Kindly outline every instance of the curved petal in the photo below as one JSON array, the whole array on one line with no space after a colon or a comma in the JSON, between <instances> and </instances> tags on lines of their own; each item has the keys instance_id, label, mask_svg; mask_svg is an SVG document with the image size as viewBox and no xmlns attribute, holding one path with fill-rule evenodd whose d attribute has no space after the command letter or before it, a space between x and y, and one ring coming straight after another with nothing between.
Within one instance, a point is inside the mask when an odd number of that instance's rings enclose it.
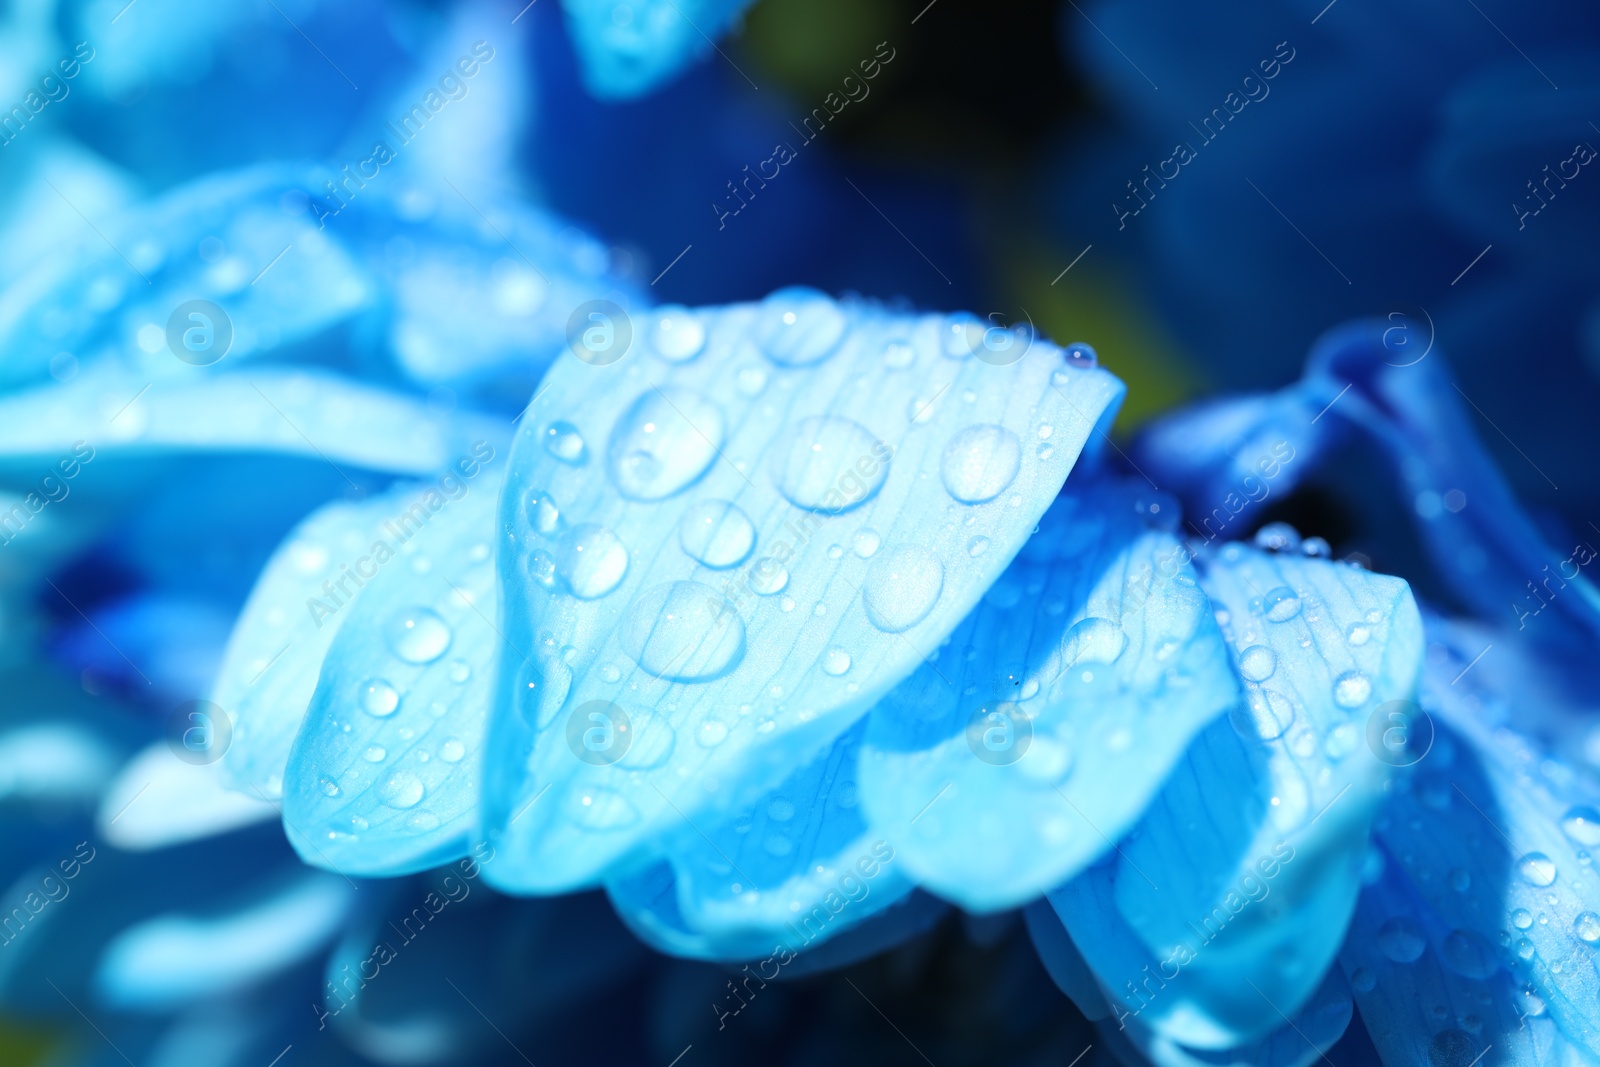
<instances>
[{"instance_id":1,"label":"curved petal","mask_svg":"<svg viewBox=\"0 0 1600 1067\"><path fill-rule=\"evenodd\" d=\"M392 875L426 869L465 852L477 821L483 739L500 655L522 655L509 647L498 622L492 544L501 467L487 468L488 457L472 481L452 480L455 498L425 494L428 522L399 545L393 558L372 557L373 572L329 648L306 717L295 738L286 773L284 817L290 840L308 863L355 874ZM355 568L366 571L365 555Z\"/></svg>"},{"instance_id":2,"label":"curved petal","mask_svg":"<svg viewBox=\"0 0 1600 1067\"><path fill-rule=\"evenodd\" d=\"M862 759L863 796L874 827L893 842L917 882L971 909L992 910L1021 904L1078 873L1133 825L1197 731L1241 699L1224 640L1180 542L1170 533L1177 505L1129 485L1091 482L1070 487L1049 509L1030 541L944 646L873 709Z\"/></svg>"},{"instance_id":3,"label":"curved petal","mask_svg":"<svg viewBox=\"0 0 1600 1067\"><path fill-rule=\"evenodd\" d=\"M128 851L148 851L216 836L278 817L277 807L265 800L225 788L217 762L194 764L176 757L165 741L148 747L128 762L108 787L97 814L97 830L107 843Z\"/></svg>"},{"instance_id":4,"label":"curved petal","mask_svg":"<svg viewBox=\"0 0 1600 1067\"><path fill-rule=\"evenodd\" d=\"M197 371L193 377L158 381L114 367L82 374L69 383L15 392L0 398L0 457L43 457L48 463L88 446L91 459L98 453L138 456L175 452L274 452L363 469L404 474L424 474L446 467L472 440L500 440L504 432L497 421L469 414L441 420L414 399L320 371L262 368L240 373Z\"/></svg>"},{"instance_id":5,"label":"curved petal","mask_svg":"<svg viewBox=\"0 0 1600 1067\"><path fill-rule=\"evenodd\" d=\"M324 872L292 871L290 877L256 890L221 914L164 913L144 920L118 933L101 951L92 982L98 1001L121 1011L165 1012L183 1004L246 988L307 958L332 940L348 915L357 889L345 879Z\"/></svg>"},{"instance_id":6,"label":"curved petal","mask_svg":"<svg viewBox=\"0 0 1600 1067\"><path fill-rule=\"evenodd\" d=\"M356 502L338 502L324 506L296 527L267 564L235 624L211 698L233 719L232 739L221 763L225 780L234 788L269 798L280 796L290 748L311 700L324 659L363 582L351 568L363 558L371 558L376 544L391 552L421 524L408 521L411 507L423 502L414 489L402 489Z\"/></svg>"},{"instance_id":7,"label":"curved petal","mask_svg":"<svg viewBox=\"0 0 1600 1067\"><path fill-rule=\"evenodd\" d=\"M1190 1049L1133 1020L1114 1033L1109 1023L1103 1023L1099 1031L1115 1046L1127 1047L1157 1067L1309 1067L1321 1060L1342 1039L1353 1017L1353 999L1343 976L1336 970L1330 971L1317 990L1293 1018L1284 1017L1280 1026L1265 1037L1251 1044L1218 1050Z\"/></svg>"},{"instance_id":8,"label":"curved petal","mask_svg":"<svg viewBox=\"0 0 1600 1067\"><path fill-rule=\"evenodd\" d=\"M1173 1041L1200 1049L1223 1049L1259 1041L1307 1002L1331 963L1355 899L1371 820L1391 769L1365 744L1369 719L1391 701L1412 699L1420 672L1422 627L1406 583L1343 564L1228 545L1206 564L1205 580L1247 683L1245 702L1202 734L1115 857L1051 894L1052 902L1096 973L1126 1012Z\"/></svg>"},{"instance_id":9,"label":"curved petal","mask_svg":"<svg viewBox=\"0 0 1600 1067\"><path fill-rule=\"evenodd\" d=\"M1581 1067L1596 1061L1564 1032L1542 998L1497 964L1493 948L1465 949L1460 938L1416 893L1390 859L1380 861L1380 873L1362 893L1340 959L1370 1038L1385 1063L1426 1067L1442 1064L1484 1063L1493 1067Z\"/></svg>"},{"instance_id":10,"label":"curved petal","mask_svg":"<svg viewBox=\"0 0 1600 1067\"><path fill-rule=\"evenodd\" d=\"M639 921L692 938L704 938L705 949L687 954L710 959L744 959L764 955L775 943L789 943L796 951L831 938L893 905L912 891L912 884L900 869L893 845L875 836L861 814L856 768L865 722L858 722L828 749L748 807L736 811L716 824L680 828L672 842L661 845L670 871L653 868L609 885L614 901L630 912L650 911L658 917ZM665 890L669 881L676 895L676 908L661 912L663 903L654 895Z\"/></svg>"},{"instance_id":11,"label":"curved petal","mask_svg":"<svg viewBox=\"0 0 1600 1067\"><path fill-rule=\"evenodd\" d=\"M1121 393L1120 383L1099 369L1064 366L1060 349L1011 334L992 339L975 318L897 315L804 290L785 290L758 305L663 313L620 362L623 323L596 319L589 332L598 366L573 358L557 364L523 422L502 499L500 565L510 638L552 651L532 667L504 660L486 770L486 821L502 860L490 874L496 884L520 890L555 891L596 883L668 825L751 802L830 743L944 639L1008 563ZM633 740L635 763L581 757L571 743L594 707L659 711ZM552 794L511 826L512 817L544 788Z\"/></svg>"},{"instance_id":12,"label":"curved petal","mask_svg":"<svg viewBox=\"0 0 1600 1067\"><path fill-rule=\"evenodd\" d=\"M1600 840L1600 785L1583 765L1570 762L1538 736L1544 713L1523 711L1524 692L1509 697L1490 683L1491 675L1470 662L1480 652L1475 639L1430 619L1436 654L1431 657L1421 707L1432 719L1415 719L1410 728L1429 731L1432 744L1395 788L1376 830L1392 859L1393 878L1409 881L1408 891L1439 925L1443 962L1456 972L1479 977L1504 967L1573 1042L1600 1060L1600 977L1591 963L1600 934L1600 875L1595 874L1591 852Z\"/></svg>"}]
</instances>

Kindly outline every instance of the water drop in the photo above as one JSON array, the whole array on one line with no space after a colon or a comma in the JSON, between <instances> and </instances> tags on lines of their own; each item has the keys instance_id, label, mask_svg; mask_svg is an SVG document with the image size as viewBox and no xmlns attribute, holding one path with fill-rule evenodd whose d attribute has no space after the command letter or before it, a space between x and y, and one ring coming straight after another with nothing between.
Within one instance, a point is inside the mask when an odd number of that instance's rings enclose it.
<instances>
[{"instance_id":1,"label":"water drop","mask_svg":"<svg viewBox=\"0 0 1600 1067\"><path fill-rule=\"evenodd\" d=\"M1400 917L1387 920L1379 929L1377 939L1380 950L1391 960L1398 963L1412 963L1424 953L1426 942L1416 923L1407 918Z\"/></svg>"},{"instance_id":2,"label":"water drop","mask_svg":"<svg viewBox=\"0 0 1600 1067\"><path fill-rule=\"evenodd\" d=\"M1088 617L1076 623L1068 629L1061 641L1061 651L1064 670L1084 665L1113 663L1121 656L1128 643L1127 635L1117 623L1101 617Z\"/></svg>"},{"instance_id":3,"label":"water drop","mask_svg":"<svg viewBox=\"0 0 1600 1067\"><path fill-rule=\"evenodd\" d=\"M1430 1042L1427 1055L1429 1067L1470 1067L1483 1051L1471 1036L1459 1029L1446 1029L1435 1034Z\"/></svg>"},{"instance_id":4,"label":"water drop","mask_svg":"<svg viewBox=\"0 0 1600 1067\"><path fill-rule=\"evenodd\" d=\"M1265 617L1272 622L1279 623L1288 621L1300 614L1302 606L1301 600L1294 590L1286 586L1280 586L1269 591L1263 599Z\"/></svg>"},{"instance_id":5,"label":"water drop","mask_svg":"<svg viewBox=\"0 0 1600 1067\"><path fill-rule=\"evenodd\" d=\"M703 350L706 340L706 331L698 315L693 311L680 305L673 304L660 306L652 312L649 333L650 343L655 352L669 362L680 363L694 358Z\"/></svg>"},{"instance_id":6,"label":"water drop","mask_svg":"<svg viewBox=\"0 0 1600 1067\"><path fill-rule=\"evenodd\" d=\"M751 590L759 595L767 596L780 592L788 585L789 573L782 563L771 557L762 557L751 566L746 583ZM786 601L785 611L792 610L792 602Z\"/></svg>"},{"instance_id":7,"label":"water drop","mask_svg":"<svg viewBox=\"0 0 1600 1067\"><path fill-rule=\"evenodd\" d=\"M902 339L897 339L887 343L883 349L882 358L885 365L891 369L897 370L904 369L912 365L916 357L916 351L910 343Z\"/></svg>"},{"instance_id":8,"label":"water drop","mask_svg":"<svg viewBox=\"0 0 1600 1067\"><path fill-rule=\"evenodd\" d=\"M1600 846L1600 812L1590 806L1584 805L1570 808L1561 819L1561 827L1565 834L1575 842L1586 847Z\"/></svg>"},{"instance_id":9,"label":"water drop","mask_svg":"<svg viewBox=\"0 0 1600 1067\"><path fill-rule=\"evenodd\" d=\"M379 797L385 805L398 809L409 809L421 801L425 791L422 782L413 774L407 771L400 771L390 776L379 790Z\"/></svg>"},{"instance_id":10,"label":"water drop","mask_svg":"<svg viewBox=\"0 0 1600 1067\"><path fill-rule=\"evenodd\" d=\"M714 718L708 718L701 723L696 733L696 740L703 747L711 748L721 744L727 738L729 731L727 726L722 722Z\"/></svg>"},{"instance_id":11,"label":"water drop","mask_svg":"<svg viewBox=\"0 0 1600 1067\"><path fill-rule=\"evenodd\" d=\"M726 429L724 415L714 404L697 394L680 388L669 387L645 392L621 416L612 431L607 448L608 473L623 496L636 500L659 500L675 494L699 479L714 461L724 441Z\"/></svg>"},{"instance_id":12,"label":"water drop","mask_svg":"<svg viewBox=\"0 0 1600 1067\"><path fill-rule=\"evenodd\" d=\"M868 571L863 591L864 606L869 619L878 629L891 633L902 632L924 619L933 609L942 591L943 567L936 555L926 548L909 544L900 544L892 547L874 559Z\"/></svg>"},{"instance_id":13,"label":"water drop","mask_svg":"<svg viewBox=\"0 0 1600 1067\"><path fill-rule=\"evenodd\" d=\"M823 669L827 674L835 676L842 675L849 671L852 662L851 657L845 649L836 646L827 650L823 658Z\"/></svg>"},{"instance_id":14,"label":"water drop","mask_svg":"<svg viewBox=\"0 0 1600 1067\"><path fill-rule=\"evenodd\" d=\"M735 566L748 556L755 543L755 529L746 514L732 503L721 500L705 500L692 505L685 511L679 523L679 542L686 553L707 567L721 569Z\"/></svg>"},{"instance_id":15,"label":"water drop","mask_svg":"<svg viewBox=\"0 0 1600 1067\"><path fill-rule=\"evenodd\" d=\"M987 537L979 536L968 542L967 549L969 556L976 558L984 554L990 546L990 542Z\"/></svg>"},{"instance_id":16,"label":"water drop","mask_svg":"<svg viewBox=\"0 0 1600 1067\"><path fill-rule=\"evenodd\" d=\"M1271 677L1276 669L1278 659L1272 650L1262 645L1252 645L1241 652L1239 667L1241 675L1248 681L1261 682Z\"/></svg>"},{"instance_id":17,"label":"water drop","mask_svg":"<svg viewBox=\"0 0 1600 1067\"><path fill-rule=\"evenodd\" d=\"M596 599L610 593L622 581L629 564L629 553L616 535L605 527L594 524L582 524L573 528L563 540L556 568L572 594L581 599Z\"/></svg>"},{"instance_id":18,"label":"water drop","mask_svg":"<svg viewBox=\"0 0 1600 1067\"><path fill-rule=\"evenodd\" d=\"M1273 522L1265 525L1258 530L1254 538L1255 545L1263 549L1276 552L1297 548L1300 543L1300 536L1297 530L1288 523Z\"/></svg>"},{"instance_id":19,"label":"water drop","mask_svg":"<svg viewBox=\"0 0 1600 1067\"><path fill-rule=\"evenodd\" d=\"M465 756L465 746L459 739L449 738L440 745L439 758L446 763L457 763Z\"/></svg>"},{"instance_id":20,"label":"water drop","mask_svg":"<svg viewBox=\"0 0 1600 1067\"><path fill-rule=\"evenodd\" d=\"M545 430L544 441L545 449L553 457L565 463L573 465L581 465L587 460L587 448L586 443L580 432L572 423L565 421L555 421Z\"/></svg>"},{"instance_id":21,"label":"water drop","mask_svg":"<svg viewBox=\"0 0 1600 1067\"><path fill-rule=\"evenodd\" d=\"M1543 887L1553 884L1557 876L1557 872L1554 862L1546 855L1539 852L1532 852L1525 855L1518 861L1517 868L1519 874L1525 881L1534 886Z\"/></svg>"},{"instance_id":22,"label":"water drop","mask_svg":"<svg viewBox=\"0 0 1600 1067\"><path fill-rule=\"evenodd\" d=\"M774 443L769 464L770 475L783 496L798 507L837 514L863 504L878 492L888 475L889 447L859 423L838 416L812 416L799 421L782 433Z\"/></svg>"},{"instance_id":23,"label":"water drop","mask_svg":"<svg viewBox=\"0 0 1600 1067\"><path fill-rule=\"evenodd\" d=\"M450 664L449 673L450 680L457 684L463 684L469 680L472 672L469 664L462 660L455 660Z\"/></svg>"},{"instance_id":24,"label":"water drop","mask_svg":"<svg viewBox=\"0 0 1600 1067\"><path fill-rule=\"evenodd\" d=\"M320 790L326 797L338 797L341 793L341 789L333 779L326 776L322 776L319 781Z\"/></svg>"},{"instance_id":25,"label":"water drop","mask_svg":"<svg viewBox=\"0 0 1600 1067\"><path fill-rule=\"evenodd\" d=\"M1347 642L1352 646L1359 647L1366 644L1371 637L1371 629L1365 624L1357 622L1350 625L1346 631Z\"/></svg>"},{"instance_id":26,"label":"water drop","mask_svg":"<svg viewBox=\"0 0 1600 1067\"><path fill-rule=\"evenodd\" d=\"M1340 707L1348 709L1359 707L1369 699L1372 688L1370 680L1366 675L1357 670L1342 672L1333 682L1333 701Z\"/></svg>"},{"instance_id":27,"label":"water drop","mask_svg":"<svg viewBox=\"0 0 1600 1067\"><path fill-rule=\"evenodd\" d=\"M450 645L452 633L448 625L434 612L426 608L416 607L399 613L390 620L386 634L390 648L401 660L413 664L426 664L438 659Z\"/></svg>"},{"instance_id":28,"label":"water drop","mask_svg":"<svg viewBox=\"0 0 1600 1067\"><path fill-rule=\"evenodd\" d=\"M837 305L821 291L803 287L790 287L773 292L762 303L756 328L757 341L765 354L775 363L786 366L804 366L825 359L837 349L847 330L847 320Z\"/></svg>"},{"instance_id":29,"label":"water drop","mask_svg":"<svg viewBox=\"0 0 1600 1067\"><path fill-rule=\"evenodd\" d=\"M529 577L540 586L549 589L554 588L556 577L556 566L554 558L546 551L539 549L529 554L526 560L525 568Z\"/></svg>"},{"instance_id":30,"label":"water drop","mask_svg":"<svg viewBox=\"0 0 1600 1067\"><path fill-rule=\"evenodd\" d=\"M1518 929L1523 930L1529 929L1533 923L1533 918L1531 913L1527 909L1519 908L1512 912L1511 917L1512 924Z\"/></svg>"},{"instance_id":31,"label":"water drop","mask_svg":"<svg viewBox=\"0 0 1600 1067\"><path fill-rule=\"evenodd\" d=\"M704 584L690 581L678 581L648 588L629 608L620 628L620 641L624 650L648 673L672 681L709 681L735 668L743 657L745 649L745 627L741 616L721 594Z\"/></svg>"},{"instance_id":32,"label":"water drop","mask_svg":"<svg viewBox=\"0 0 1600 1067\"><path fill-rule=\"evenodd\" d=\"M1063 359L1067 366L1080 369L1092 369L1098 366L1098 357L1094 348L1086 343L1079 342L1070 344L1063 350Z\"/></svg>"},{"instance_id":33,"label":"water drop","mask_svg":"<svg viewBox=\"0 0 1600 1067\"><path fill-rule=\"evenodd\" d=\"M1494 950L1482 937L1470 931L1458 929L1448 934L1441 945L1440 953L1447 965L1458 974L1469 979L1481 980L1492 975L1498 968Z\"/></svg>"},{"instance_id":34,"label":"water drop","mask_svg":"<svg viewBox=\"0 0 1600 1067\"><path fill-rule=\"evenodd\" d=\"M877 531L869 527L863 527L852 536L852 547L858 558L869 559L881 548L881 537Z\"/></svg>"},{"instance_id":35,"label":"water drop","mask_svg":"<svg viewBox=\"0 0 1600 1067\"><path fill-rule=\"evenodd\" d=\"M1005 427L993 424L982 424L968 427L954 435L948 443L941 457L941 476L946 489L954 499L967 504L983 503L996 497L1012 484L1020 468L1021 444L1014 433Z\"/></svg>"},{"instance_id":36,"label":"water drop","mask_svg":"<svg viewBox=\"0 0 1600 1067\"><path fill-rule=\"evenodd\" d=\"M1246 739L1275 740L1286 733L1296 719L1296 707L1290 699L1273 689L1251 686L1243 702L1234 706L1230 713L1230 722L1238 733Z\"/></svg>"},{"instance_id":37,"label":"water drop","mask_svg":"<svg viewBox=\"0 0 1600 1067\"><path fill-rule=\"evenodd\" d=\"M778 822L786 822L792 819L796 812L795 803L785 798L779 797L774 799L768 804L767 811L768 817L772 820Z\"/></svg>"},{"instance_id":38,"label":"water drop","mask_svg":"<svg viewBox=\"0 0 1600 1067\"><path fill-rule=\"evenodd\" d=\"M381 763L387 756L387 751L382 745L369 745L363 752L363 758L366 762L373 763Z\"/></svg>"},{"instance_id":39,"label":"water drop","mask_svg":"<svg viewBox=\"0 0 1600 1067\"><path fill-rule=\"evenodd\" d=\"M360 701L363 710L376 717L386 717L394 713L398 707L400 699L398 692L387 681L376 679L367 681L361 691Z\"/></svg>"},{"instance_id":40,"label":"water drop","mask_svg":"<svg viewBox=\"0 0 1600 1067\"><path fill-rule=\"evenodd\" d=\"M1578 938L1586 943L1592 944L1600 940L1600 916L1591 911L1585 911L1577 915L1574 921L1574 932Z\"/></svg>"},{"instance_id":41,"label":"water drop","mask_svg":"<svg viewBox=\"0 0 1600 1067\"><path fill-rule=\"evenodd\" d=\"M524 513L529 524L536 533L546 537L554 536L560 531L561 517L559 509L548 493L542 490L534 490L527 493L524 499Z\"/></svg>"}]
</instances>

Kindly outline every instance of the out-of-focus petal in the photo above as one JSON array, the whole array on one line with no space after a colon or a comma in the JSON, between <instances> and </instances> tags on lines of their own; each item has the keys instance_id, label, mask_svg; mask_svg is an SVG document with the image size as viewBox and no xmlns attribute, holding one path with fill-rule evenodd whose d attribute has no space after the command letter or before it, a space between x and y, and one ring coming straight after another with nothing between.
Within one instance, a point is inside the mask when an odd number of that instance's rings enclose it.
<instances>
[{"instance_id":1,"label":"out-of-focus petal","mask_svg":"<svg viewBox=\"0 0 1600 1067\"><path fill-rule=\"evenodd\" d=\"M566 21L583 64L584 83L595 96L608 99L623 99L640 96L664 83L715 47L713 42L732 26L752 0L640 0L620 9L608 0L562 0Z\"/></svg>"}]
</instances>

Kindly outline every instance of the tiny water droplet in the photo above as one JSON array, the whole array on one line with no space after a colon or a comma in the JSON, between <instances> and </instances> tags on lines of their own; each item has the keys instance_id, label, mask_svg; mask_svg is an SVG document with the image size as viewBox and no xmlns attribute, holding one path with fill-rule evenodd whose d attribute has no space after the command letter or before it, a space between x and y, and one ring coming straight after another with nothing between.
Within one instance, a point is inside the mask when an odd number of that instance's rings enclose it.
<instances>
[{"instance_id":1,"label":"tiny water droplet","mask_svg":"<svg viewBox=\"0 0 1600 1067\"><path fill-rule=\"evenodd\" d=\"M545 449L553 457L567 464L580 465L587 460L587 445L579 430L571 423L563 420L551 423L545 431L544 440Z\"/></svg>"},{"instance_id":2,"label":"tiny water droplet","mask_svg":"<svg viewBox=\"0 0 1600 1067\"><path fill-rule=\"evenodd\" d=\"M596 599L609 593L621 583L629 564L628 552L618 537L611 530L599 525L586 523L573 528L563 540L556 568L572 594L581 599Z\"/></svg>"},{"instance_id":3,"label":"tiny water droplet","mask_svg":"<svg viewBox=\"0 0 1600 1067\"><path fill-rule=\"evenodd\" d=\"M1359 707L1369 699L1372 688L1370 679L1357 669L1341 673L1333 682L1333 699L1338 706L1348 709Z\"/></svg>"},{"instance_id":4,"label":"tiny water droplet","mask_svg":"<svg viewBox=\"0 0 1600 1067\"><path fill-rule=\"evenodd\" d=\"M426 608L416 607L401 612L392 618L388 626L387 636L390 649L403 661L413 664L426 664L438 659L450 645L453 632L440 616Z\"/></svg>"},{"instance_id":5,"label":"tiny water droplet","mask_svg":"<svg viewBox=\"0 0 1600 1067\"><path fill-rule=\"evenodd\" d=\"M980 536L972 539L968 544L967 549L969 556L976 557L983 555L988 549L990 542L987 537Z\"/></svg>"},{"instance_id":6,"label":"tiny water droplet","mask_svg":"<svg viewBox=\"0 0 1600 1067\"><path fill-rule=\"evenodd\" d=\"M394 713L400 702L399 693L387 682L380 679L368 680L361 692L361 705L364 711L376 717L386 717Z\"/></svg>"},{"instance_id":7,"label":"tiny water droplet","mask_svg":"<svg viewBox=\"0 0 1600 1067\"><path fill-rule=\"evenodd\" d=\"M954 499L967 504L982 503L993 499L1008 488L1015 479L1020 468L1020 442L1012 431L997 424L981 424L964 428L950 439L941 457L941 476L946 489Z\"/></svg>"},{"instance_id":8,"label":"tiny water droplet","mask_svg":"<svg viewBox=\"0 0 1600 1067\"><path fill-rule=\"evenodd\" d=\"M881 440L858 422L835 416L810 416L787 428L773 444L768 470L776 486L786 499L799 508L836 514L855 508L875 496L888 476L889 450Z\"/></svg>"},{"instance_id":9,"label":"tiny water droplet","mask_svg":"<svg viewBox=\"0 0 1600 1067\"><path fill-rule=\"evenodd\" d=\"M869 568L863 590L863 603L869 619L878 629L892 633L903 632L922 620L932 611L942 592L944 568L932 551L917 545L902 544L891 547L875 558Z\"/></svg>"},{"instance_id":10,"label":"tiny water droplet","mask_svg":"<svg viewBox=\"0 0 1600 1067\"><path fill-rule=\"evenodd\" d=\"M1086 343L1079 342L1070 344L1063 349L1063 359L1067 366L1079 369L1092 369L1098 366L1098 357L1094 348Z\"/></svg>"},{"instance_id":11,"label":"tiny water droplet","mask_svg":"<svg viewBox=\"0 0 1600 1067\"><path fill-rule=\"evenodd\" d=\"M656 308L652 313L649 331L650 343L656 353L669 362L679 363L691 360L703 350L706 340L706 332L700 317L693 311L681 305L669 304Z\"/></svg>"},{"instance_id":12,"label":"tiny water droplet","mask_svg":"<svg viewBox=\"0 0 1600 1067\"><path fill-rule=\"evenodd\" d=\"M754 546L756 534L752 523L742 510L730 502L713 499L695 503L685 510L679 524L679 542L684 551L699 562L712 569L723 569L737 565L747 557Z\"/></svg>"},{"instance_id":13,"label":"tiny water droplet","mask_svg":"<svg viewBox=\"0 0 1600 1067\"><path fill-rule=\"evenodd\" d=\"M363 758L366 762L373 763L381 763L387 756L387 751L382 745L370 745L363 752Z\"/></svg>"},{"instance_id":14,"label":"tiny water droplet","mask_svg":"<svg viewBox=\"0 0 1600 1067\"><path fill-rule=\"evenodd\" d=\"M1262 645L1251 645L1240 654L1240 673L1247 681L1262 682L1271 677L1276 669L1278 659L1272 650Z\"/></svg>"},{"instance_id":15,"label":"tiny water droplet","mask_svg":"<svg viewBox=\"0 0 1600 1067\"><path fill-rule=\"evenodd\" d=\"M870 558L877 552L881 545L881 537L876 530L869 527L863 527L852 536L852 547L855 553L859 558L866 559Z\"/></svg>"},{"instance_id":16,"label":"tiny water droplet","mask_svg":"<svg viewBox=\"0 0 1600 1067\"><path fill-rule=\"evenodd\" d=\"M728 736L728 727L718 719L709 718L701 723L696 733L696 740L701 746L709 748L721 744Z\"/></svg>"},{"instance_id":17,"label":"tiny water droplet","mask_svg":"<svg viewBox=\"0 0 1600 1067\"><path fill-rule=\"evenodd\" d=\"M823 669L827 674L835 676L842 675L849 671L852 661L848 652L842 648L836 646L827 650L823 658Z\"/></svg>"},{"instance_id":18,"label":"tiny water droplet","mask_svg":"<svg viewBox=\"0 0 1600 1067\"><path fill-rule=\"evenodd\" d=\"M695 392L675 387L653 388L639 396L614 426L607 447L607 466L610 477L624 497L643 501L658 500L673 496L700 478L710 466L724 443L727 423L719 407Z\"/></svg>"},{"instance_id":19,"label":"tiny water droplet","mask_svg":"<svg viewBox=\"0 0 1600 1067\"><path fill-rule=\"evenodd\" d=\"M1408 918L1398 917L1387 921L1380 926L1377 936L1378 946L1387 958L1398 963L1412 963L1422 955L1426 947L1425 938L1415 923Z\"/></svg>"},{"instance_id":20,"label":"tiny water droplet","mask_svg":"<svg viewBox=\"0 0 1600 1067\"><path fill-rule=\"evenodd\" d=\"M1263 599L1266 618L1272 622L1279 623L1288 621L1300 614L1302 606L1301 600L1294 590L1286 586L1280 586L1268 592Z\"/></svg>"},{"instance_id":21,"label":"tiny water droplet","mask_svg":"<svg viewBox=\"0 0 1600 1067\"><path fill-rule=\"evenodd\" d=\"M1358 647L1366 644L1371 637L1371 630L1367 625L1358 622L1350 625L1346 631L1346 639L1350 645Z\"/></svg>"},{"instance_id":22,"label":"tiny water droplet","mask_svg":"<svg viewBox=\"0 0 1600 1067\"><path fill-rule=\"evenodd\" d=\"M465 756L465 746L459 739L449 738L442 743L439 750L439 756L442 761L449 763L459 762Z\"/></svg>"},{"instance_id":23,"label":"tiny water droplet","mask_svg":"<svg viewBox=\"0 0 1600 1067\"><path fill-rule=\"evenodd\" d=\"M1517 865L1518 873L1525 881L1534 886L1543 887L1553 884L1557 876L1556 866L1548 856L1539 852L1532 852L1522 856Z\"/></svg>"},{"instance_id":24,"label":"tiny water droplet","mask_svg":"<svg viewBox=\"0 0 1600 1067\"><path fill-rule=\"evenodd\" d=\"M778 561L770 557L763 557L755 562L750 569L747 579L747 584L752 591L763 596L772 595L782 591L788 585L789 577L787 569Z\"/></svg>"},{"instance_id":25,"label":"tiny water droplet","mask_svg":"<svg viewBox=\"0 0 1600 1067\"><path fill-rule=\"evenodd\" d=\"M818 290L804 287L790 287L773 292L762 303L756 326L756 338L763 352L775 363L785 366L803 366L823 360L837 349L848 328L845 315L834 301Z\"/></svg>"},{"instance_id":26,"label":"tiny water droplet","mask_svg":"<svg viewBox=\"0 0 1600 1067\"><path fill-rule=\"evenodd\" d=\"M1570 808L1561 819L1562 831L1573 841L1586 847L1600 846L1600 813L1593 806L1581 805Z\"/></svg>"},{"instance_id":27,"label":"tiny water droplet","mask_svg":"<svg viewBox=\"0 0 1600 1067\"><path fill-rule=\"evenodd\" d=\"M400 771L390 776L379 790L379 797L385 805L398 809L410 809L422 800L425 790L423 784L417 776L407 771Z\"/></svg>"},{"instance_id":28,"label":"tiny water droplet","mask_svg":"<svg viewBox=\"0 0 1600 1067\"><path fill-rule=\"evenodd\" d=\"M672 681L695 682L718 678L738 665L745 653L745 625L739 614L721 594L706 585L691 581L678 581L652 587L641 594L627 610L620 629L620 642L625 652L650 674Z\"/></svg>"}]
</instances>

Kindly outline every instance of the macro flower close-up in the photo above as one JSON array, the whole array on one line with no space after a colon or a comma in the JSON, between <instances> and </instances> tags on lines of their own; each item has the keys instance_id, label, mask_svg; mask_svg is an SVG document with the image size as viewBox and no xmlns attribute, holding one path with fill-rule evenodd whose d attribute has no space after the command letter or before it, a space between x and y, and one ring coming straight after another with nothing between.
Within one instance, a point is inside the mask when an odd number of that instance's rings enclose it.
<instances>
[{"instance_id":1,"label":"macro flower close-up","mask_svg":"<svg viewBox=\"0 0 1600 1067\"><path fill-rule=\"evenodd\" d=\"M1600 603L1595 410L1600 401L1600 13L1579 3L1257 0L1212 10L1157 0L243 0L210 8L168 0L37 0L0 13L0 617L0 1063L22 1067L406 1067L1014 1064L1029 1067L1579 1067L1600 1062Z\"/></svg>"}]
</instances>

